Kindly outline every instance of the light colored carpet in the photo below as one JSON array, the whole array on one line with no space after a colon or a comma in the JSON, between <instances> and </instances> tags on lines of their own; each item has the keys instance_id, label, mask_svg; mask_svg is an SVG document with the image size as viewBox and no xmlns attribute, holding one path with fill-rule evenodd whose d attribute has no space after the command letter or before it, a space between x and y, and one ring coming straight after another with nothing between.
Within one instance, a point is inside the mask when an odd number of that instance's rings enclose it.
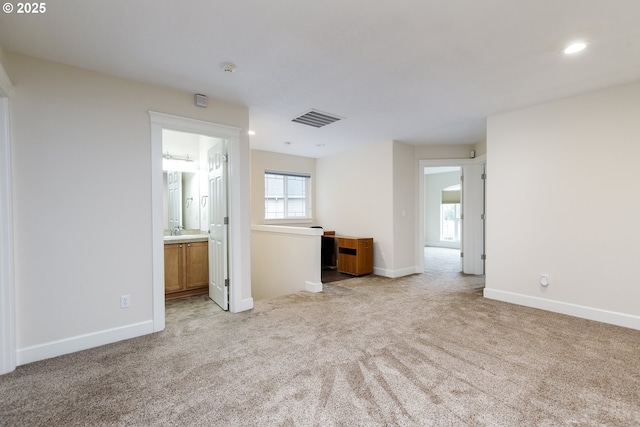
<instances>
[{"instance_id":1,"label":"light colored carpet","mask_svg":"<svg viewBox=\"0 0 640 427\"><path fill-rule=\"evenodd\" d=\"M483 277L432 271L395 280L372 276L350 279L326 285L323 294L302 293L256 302L254 311L234 314L212 310L194 319L177 319L160 333L23 366L0 378L0 426L156 426L561 426L640 426L640 331L623 328L493 301L482 298Z\"/></svg>"},{"instance_id":2,"label":"light colored carpet","mask_svg":"<svg viewBox=\"0 0 640 427\"><path fill-rule=\"evenodd\" d=\"M424 247L425 271L450 272L461 272L462 270L460 253L459 249L444 248L436 247Z\"/></svg>"}]
</instances>

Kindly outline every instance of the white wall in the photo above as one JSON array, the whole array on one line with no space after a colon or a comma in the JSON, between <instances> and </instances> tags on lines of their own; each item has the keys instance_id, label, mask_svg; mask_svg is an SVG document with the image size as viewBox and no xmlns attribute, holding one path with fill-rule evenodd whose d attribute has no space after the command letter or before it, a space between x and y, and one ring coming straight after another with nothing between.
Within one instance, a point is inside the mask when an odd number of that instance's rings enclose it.
<instances>
[{"instance_id":1,"label":"white wall","mask_svg":"<svg viewBox=\"0 0 640 427\"><path fill-rule=\"evenodd\" d=\"M251 222L253 226L251 236L251 257L252 295L254 300L271 298L304 290L322 291L321 274L320 230L308 228L317 223L316 208L317 203L315 189L318 178L316 172L316 159L258 150L251 150ZM312 220L289 221L277 221L279 226L265 226L264 213L264 175L266 170L311 174L311 194Z\"/></svg>"},{"instance_id":2,"label":"white wall","mask_svg":"<svg viewBox=\"0 0 640 427\"><path fill-rule=\"evenodd\" d=\"M184 158L187 156L195 162L182 162L176 164L185 167L185 170L194 167L197 162L202 158L200 150L200 141L201 135L191 133L174 131L175 130L163 129L162 134L162 151L163 155L174 156L180 158Z\"/></svg>"},{"instance_id":3,"label":"white wall","mask_svg":"<svg viewBox=\"0 0 640 427\"><path fill-rule=\"evenodd\" d=\"M485 296L632 327L640 329L640 289L637 270L640 236L638 185L640 181L640 142L640 81L491 117L488 121L487 240L487 279ZM550 274L550 284L546 289L539 284L541 273Z\"/></svg>"},{"instance_id":4,"label":"white wall","mask_svg":"<svg viewBox=\"0 0 640 427\"><path fill-rule=\"evenodd\" d=\"M487 153L487 145L486 140L484 140L479 142L474 145L475 156L477 157L479 156Z\"/></svg>"},{"instance_id":5,"label":"white wall","mask_svg":"<svg viewBox=\"0 0 640 427\"><path fill-rule=\"evenodd\" d=\"M417 162L414 157L414 146L395 141L393 141L393 207L393 278L416 273L415 256L416 225L417 207L415 175L415 169Z\"/></svg>"},{"instance_id":6,"label":"white wall","mask_svg":"<svg viewBox=\"0 0 640 427\"><path fill-rule=\"evenodd\" d=\"M482 148L482 142L475 145L471 144L467 145L419 145L415 147L414 153L416 160L439 159L468 159L470 155L470 151L474 150L478 147ZM483 153L477 152L476 156Z\"/></svg>"},{"instance_id":7,"label":"white wall","mask_svg":"<svg viewBox=\"0 0 640 427\"><path fill-rule=\"evenodd\" d=\"M251 235L251 255L252 295L255 300L271 298L305 290L319 293L322 289L321 272L321 240L322 230L305 227L272 226L266 225L253 225Z\"/></svg>"},{"instance_id":8,"label":"white wall","mask_svg":"<svg viewBox=\"0 0 640 427\"><path fill-rule=\"evenodd\" d=\"M285 172L306 173L311 174L312 200L312 215L315 220L309 221L304 220L309 224L316 223L316 198L315 189L317 180L316 171L316 159L258 150L251 150L251 224L264 224L264 197L265 193L264 184L264 178L265 170L269 170ZM294 224L283 222L280 225Z\"/></svg>"},{"instance_id":9,"label":"white wall","mask_svg":"<svg viewBox=\"0 0 640 427\"><path fill-rule=\"evenodd\" d=\"M461 183L460 181L461 171L456 172L451 172L437 173L424 175L425 183L425 205L424 209L425 213L425 236L424 245L429 246L455 248L460 249L460 242L440 241L440 221L441 213L442 189Z\"/></svg>"},{"instance_id":10,"label":"white wall","mask_svg":"<svg viewBox=\"0 0 640 427\"><path fill-rule=\"evenodd\" d=\"M147 332L152 318L151 154L149 109L248 129L248 111L245 107L229 105L210 98L208 110L195 107L192 94L120 79L7 52L4 65L15 87L12 100L15 236L17 346L19 354L19 364L62 353L74 346L65 344L95 336L94 345L102 344L122 331L134 335ZM119 309L119 298L125 294L130 295L132 306L127 309ZM243 135L240 144L248 146L248 139Z\"/></svg>"},{"instance_id":11,"label":"white wall","mask_svg":"<svg viewBox=\"0 0 640 427\"><path fill-rule=\"evenodd\" d=\"M319 224L328 230L335 230L337 234L358 237L372 237L374 241L374 273L382 275L393 274L393 246L394 242L393 229L393 146L391 142L386 142L333 156L316 159L316 168L318 179L316 186L317 201L316 208Z\"/></svg>"}]
</instances>

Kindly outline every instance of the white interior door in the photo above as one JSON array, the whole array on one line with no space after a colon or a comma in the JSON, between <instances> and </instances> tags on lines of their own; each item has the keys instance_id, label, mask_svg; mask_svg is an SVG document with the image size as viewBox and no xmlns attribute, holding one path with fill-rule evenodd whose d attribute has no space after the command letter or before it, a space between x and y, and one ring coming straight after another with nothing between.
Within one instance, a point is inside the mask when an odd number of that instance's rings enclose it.
<instances>
[{"instance_id":1,"label":"white interior door","mask_svg":"<svg viewBox=\"0 0 640 427\"><path fill-rule=\"evenodd\" d=\"M465 213L464 196L465 189L464 180L464 168L460 168L460 236L460 254L461 252L460 261L460 271L464 273L464 259L465 251L464 253L465 243L465 232L466 234L465 225L466 225L464 211Z\"/></svg>"},{"instance_id":2,"label":"white interior door","mask_svg":"<svg viewBox=\"0 0 640 427\"><path fill-rule=\"evenodd\" d=\"M479 275L484 274L484 223L485 219L484 204L484 164L472 164L463 166L464 175L463 188L463 213L464 217L463 226L463 239L462 249L464 254L463 261L463 272L469 274L475 274Z\"/></svg>"},{"instance_id":3,"label":"white interior door","mask_svg":"<svg viewBox=\"0 0 640 427\"><path fill-rule=\"evenodd\" d=\"M209 207L209 297L224 310L228 310L229 300L228 283L228 247L227 240L228 236L227 195L227 162L226 141L219 139L208 152Z\"/></svg>"}]
</instances>

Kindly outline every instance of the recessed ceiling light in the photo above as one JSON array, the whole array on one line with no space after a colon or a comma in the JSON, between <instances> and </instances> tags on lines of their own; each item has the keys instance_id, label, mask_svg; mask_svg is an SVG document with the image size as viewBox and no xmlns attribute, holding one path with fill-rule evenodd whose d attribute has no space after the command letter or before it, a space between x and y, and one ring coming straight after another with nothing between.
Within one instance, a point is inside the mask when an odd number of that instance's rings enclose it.
<instances>
[{"instance_id":1,"label":"recessed ceiling light","mask_svg":"<svg viewBox=\"0 0 640 427\"><path fill-rule=\"evenodd\" d=\"M248 135L252 136L256 135L256 132L252 130L248 130Z\"/></svg>"},{"instance_id":2,"label":"recessed ceiling light","mask_svg":"<svg viewBox=\"0 0 640 427\"><path fill-rule=\"evenodd\" d=\"M293 142L287 141L282 142L286 145L291 145L292 143Z\"/></svg>"},{"instance_id":3,"label":"recessed ceiling light","mask_svg":"<svg viewBox=\"0 0 640 427\"><path fill-rule=\"evenodd\" d=\"M587 46L586 42L579 41L581 42L575 42L567 46L563 51L563 53L568 55L577 53L584 50Z\"/></svg>"}]
</instances>

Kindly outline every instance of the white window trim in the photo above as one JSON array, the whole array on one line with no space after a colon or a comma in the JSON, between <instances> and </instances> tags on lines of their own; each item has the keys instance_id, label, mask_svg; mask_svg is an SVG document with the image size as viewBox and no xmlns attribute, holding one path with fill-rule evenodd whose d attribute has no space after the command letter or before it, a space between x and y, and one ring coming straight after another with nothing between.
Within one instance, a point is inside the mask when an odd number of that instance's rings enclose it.
<instances>
[{"instance_id":1,"label":"white window trim","mask_svg":"<svg viewBox=\"0 0 640 427\"><path fill-rule=\"evenodd\" d=\"M312 177L310 173L302 172L293 172L273 170L267 170L263 171L265 175L269 174L285 176L303 177L308 179L305 192L306 194L305 201L306 199L306 210L309 216L301 217L269 218L264 218L264 224L270 225L289 224L309 224L313 223L312 194Z\"/></svg>"}]
</instances>

